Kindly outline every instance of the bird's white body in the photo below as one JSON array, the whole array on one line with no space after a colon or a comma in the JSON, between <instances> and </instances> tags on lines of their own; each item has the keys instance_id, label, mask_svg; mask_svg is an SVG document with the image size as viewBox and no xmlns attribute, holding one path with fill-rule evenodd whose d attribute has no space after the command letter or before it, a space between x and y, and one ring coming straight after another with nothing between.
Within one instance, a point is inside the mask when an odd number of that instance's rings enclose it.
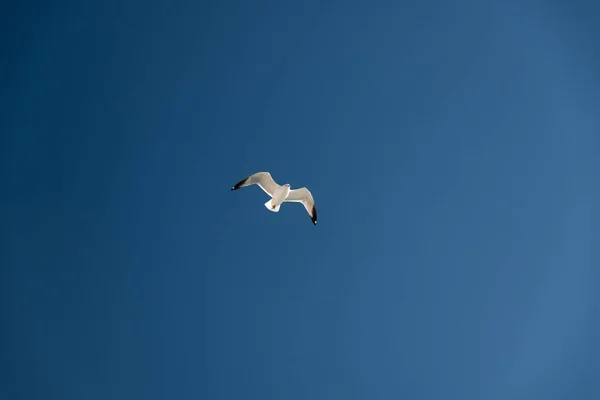
<instances>
[{"instance_id":1,"label":"bird's white body","mask_svg":"<svg viewBox=\"0 0 600 400\"><path fill-rule=\"evenodd\" d=\"M285 201L289 194L291 189L289 184L277 187L273 192L272 197L269 201L265 203L265 207L271 211L278 212L282 203Z\"/></svg>"},{"instance_id":2,"label":"bird's white body","mask_svg":"<svg viewBox=\"0 0 600 400\"><path fill-rule=\"evenodd\" d=\"M303 204L311 219L315 226L317 222L317 214L316 209L312 195L308 189L303 187L292 191L289 184L279 185L276 183L268 172L258 172L238 182L231 190L236 190L240 188L256 184L266 193L272 198L264 204L266 208L273 212L278 212L283 202L299 202Z\"/></svg>"}]
</instances>

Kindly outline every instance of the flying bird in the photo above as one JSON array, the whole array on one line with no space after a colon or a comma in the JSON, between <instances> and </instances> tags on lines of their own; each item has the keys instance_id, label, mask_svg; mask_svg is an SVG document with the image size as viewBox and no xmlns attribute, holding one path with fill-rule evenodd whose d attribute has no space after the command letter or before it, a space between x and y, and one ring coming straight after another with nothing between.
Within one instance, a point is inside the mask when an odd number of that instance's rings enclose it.
<instances>
[{"instance_id":1,"label":"flying bird","mask_svg":"<svg viewBox=\"0 0 600 400\"><path fill-rule=\"evenodd\" d=\"M275 182L269 172L258 172L243 179L231 188L232 191L248 186L256 184L266 193L272 198L264 204L267 209L273 212L278 212L283 202L298 202L303 204L311 219L315 226L317 223L317 212L311 192L307 188L303 187L298 189L290 190L290 184L279 185Z\"/></svg>"}]
</instances>

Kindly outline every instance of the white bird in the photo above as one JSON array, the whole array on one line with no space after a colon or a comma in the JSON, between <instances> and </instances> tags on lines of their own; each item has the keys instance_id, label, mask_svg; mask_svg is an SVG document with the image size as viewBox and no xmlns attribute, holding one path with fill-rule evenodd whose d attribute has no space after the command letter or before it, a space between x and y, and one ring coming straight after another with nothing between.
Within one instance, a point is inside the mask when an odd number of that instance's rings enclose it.
<instances>
[{"instance_id":1,"label":"white bird","mask_svg":"<svg viewBox=\"0 0 600 400\"><path fill-rule=\"evenodd\" d=\"M290 189L290 184L278 185L273 179L269 172L258 172L243 179L230 189L233 191L240 188L256 184L272 198L264 204L267 209L273 212L278 212L283 202L299 202L303 204L315 226L317 223L317 212L311 192L305 187L293 190Z\"/></svg>"}]
</instances>

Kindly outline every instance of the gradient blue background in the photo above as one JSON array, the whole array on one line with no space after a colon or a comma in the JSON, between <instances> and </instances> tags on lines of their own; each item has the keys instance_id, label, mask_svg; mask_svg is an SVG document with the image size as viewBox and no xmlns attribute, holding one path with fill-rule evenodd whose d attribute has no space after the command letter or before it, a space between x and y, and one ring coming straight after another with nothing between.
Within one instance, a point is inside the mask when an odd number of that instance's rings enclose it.
<instances>
[{"instance_id":1,"label":"gradient blue background","mask_svg":"<svg viewBox=\"0 0 600 400\"><path fill-rule=\"evenodd\" d=\"M145 1L9 3L1 5L1 199L2 251L1 284L0 399L461 399L600 399L600 259L599 255L600 153L600 7L597 2L457 1L391 2L167 2ZM249 173L270 170L277 182L310 187L318 205L319 223L315 228L300 204L284 205L278 215L263 208L267 196L257 187L231 192L230 187Z\"/></svg>"}]
</instances>

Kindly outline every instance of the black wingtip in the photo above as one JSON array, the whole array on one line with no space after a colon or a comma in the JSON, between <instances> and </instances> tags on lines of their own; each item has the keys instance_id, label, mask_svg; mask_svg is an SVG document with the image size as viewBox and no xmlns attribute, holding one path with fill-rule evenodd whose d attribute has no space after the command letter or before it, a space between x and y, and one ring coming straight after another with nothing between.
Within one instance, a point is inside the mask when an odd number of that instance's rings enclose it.
<instances>
[{"instance_id":1,"label":"black wingtip","mask_svg":"<svg viewBox=\"0 0 600 400\"><path fill-rule=\"evenodd\" d=\"M311 219L313 223L313 225L317 225L317 211L315 206L313 206L312 211Z\"/></svg>"},{"instance_id":2,"label":"black wingtip","mask_svg":"<svg viewBox=\"0 0 600 400\"><path fill-rule=\"evenodd\" d=\"M246 177L240 181L235 185L231 188L231 191L237 190L238 189L247 181L248 177Z\"/></svg>"}]
</instances>

